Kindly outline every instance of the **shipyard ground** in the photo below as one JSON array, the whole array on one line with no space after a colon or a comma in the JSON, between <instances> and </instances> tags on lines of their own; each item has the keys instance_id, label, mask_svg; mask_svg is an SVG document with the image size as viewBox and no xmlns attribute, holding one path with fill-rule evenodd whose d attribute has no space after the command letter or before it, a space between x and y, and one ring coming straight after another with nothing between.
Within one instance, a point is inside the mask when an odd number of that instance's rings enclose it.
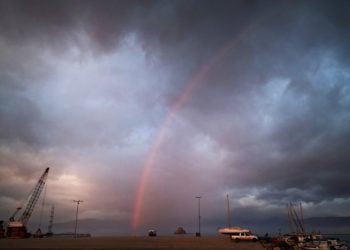
<instances>
[{"instance_id":1,"label":"shipyard ground","mask_svg":"<svg viewBox=\"0 0 350 250\"><path fill-rule=\"evenodd\" d=\"M38 238L16 239L0 239L0 249L53 249L57 250L61 249L70 250L105 250L109 249L122 250L169 250L167 249L176 250L251 250L261 250L265 249L260 242L235 242L230 240L230 238L221 236L205 236L201 237L183 236L159 236L155 237L139 236L128 236L126 237L100 237L78 238Z\"/></svg>"}]
</instances>

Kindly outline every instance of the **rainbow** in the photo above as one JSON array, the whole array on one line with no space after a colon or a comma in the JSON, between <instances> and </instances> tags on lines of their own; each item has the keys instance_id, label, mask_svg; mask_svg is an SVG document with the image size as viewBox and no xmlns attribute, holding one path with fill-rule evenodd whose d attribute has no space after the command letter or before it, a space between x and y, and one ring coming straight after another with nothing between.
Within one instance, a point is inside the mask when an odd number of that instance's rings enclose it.
<instances>
[{"instance_id":1,"label":"rainbow","mask_svg":"<svg viewBox=\"0 0 350 250\"><path fill-rule=\"evenodd\" d=\"M155 140L147 156L137 190L132 217L132 227L135 232L139 225L139 219L144 195L147 183L148 177L150 173L157 151L163 140L166 130L170 125L175 116L176 112L182 107L195 88L201 81L211 68L226 55L227 55L229 51L235 47L238 42L242 40L242 38L259 24L264 19L271 16L278 8L273 8L273 11L272 11L266 15L262 19L258 20L234 37L211 57L206 64L203 65L196 73L180 96L178 98L175 103L171 108L160 127Z\"/></svg>"},{"instance_id":2,"label":"rainbow","mask_svg":"<svg viewBox=\"0 0 350 250\"><path fill-rule=\"evenodd\" d=\"M159 147L161 145L166 130L170 125L176 113L183 105L194 89L200 82L212 66L227 53L230 49L234 47L236 43L243 35L242 33L238 38L217 52L214 57L213 57L200 69L189 83L186 88L179 97L168 113L163 122L159 130L155 140L148 154L144 165L143 170L140 181L138 187L135 201L134 208L132 223L132 227L135 231L138 226L140 212L143 198L150 170Z\"/></svg>"}]
</instances>

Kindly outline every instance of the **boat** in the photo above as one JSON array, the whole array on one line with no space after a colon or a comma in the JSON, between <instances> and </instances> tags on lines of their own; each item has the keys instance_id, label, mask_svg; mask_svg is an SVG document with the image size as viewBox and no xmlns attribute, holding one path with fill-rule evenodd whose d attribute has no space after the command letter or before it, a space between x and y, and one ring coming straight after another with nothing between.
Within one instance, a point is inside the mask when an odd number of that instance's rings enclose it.
<instances>
[{"instance_id":1,"label":"boat","mask_svg":"<svg viewBox=\"0 0 350 250\"><path fill-rule=\"evenodd\" d=\"M220 228L219 227L218 232L225 235L231 235L238 232L250 232L250 230L249 229L245 229L238 227L230 227L226 228Z\"/></svg>"},{"instance_id":2,"label":"boat","mask_svg":"<svg viewBox=\"0 0 350 250\"><path fill-rule=\"evenodd\" d=\"M227 205L228 221L228 227L226 228L220 228L219 227L218 232L225 235L231 235L232 233L236 233L238 229L242 229L238 227L231 227L230 207L229 202L229 196L227 193L226 200Z\"/></svg>"},{"instance_id":3,"label":"boat","mask_svg":"<svg viewBox=\"0 0 350 250\"><path fill-rule=\"evenodd\" d=\"M290 224L292 234L284 237L284 241L289 246L297 247L297 249L302 250L348 250L346 241L341 241L334 239L326 239L322 234L318 233L308 233L305 228L304 220L303 215L302 205L300 202L300 215L299 217L292 203L288 203L288 213Z\"/></svg>"},{"instance_id":4,"label":"boat","mask_svg":"<svg viewBox=\"0 0 350 250\"><path fill-rule=\"evenodd\" d=\"M298 246L300 250L348 250L346 242L344 242L337 240L330 240L324 239L319 241L303 242L299 243Z\"/></svg>"},{"instance_id":5,"label":"boat","mask_svg":"<svg viewBox=\"0 0 350 250\"><path fill-rule=\"evenodd\" d=\"M231 224L230 209L229 200L229 196L227 193L227 199L226 197L227 202L228 222L228 227L224 228L219 228L218 231L221 234L225 235L229 235L231 238L232 239L236 240L239 239L243 239L254 240L254 241L258 240L258 236L255 236L250 229L238 227L232 227Z\"/></svg>"}]
</instances>

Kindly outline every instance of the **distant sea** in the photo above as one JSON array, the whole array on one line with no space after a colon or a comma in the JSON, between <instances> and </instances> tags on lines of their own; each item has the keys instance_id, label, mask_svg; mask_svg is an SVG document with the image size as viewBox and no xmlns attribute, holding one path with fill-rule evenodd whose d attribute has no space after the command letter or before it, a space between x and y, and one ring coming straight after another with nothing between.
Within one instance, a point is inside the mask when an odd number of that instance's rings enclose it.
<instances>
[{"instance_id":1,"label":"distant sea","mask_svg":"<svg viewBox=\"0 0 350 250\"><path fill-rule=\"evenodd\" d=\"M350 244L350 233L348 234L322 234L325 238L330 239L330 238L334 238L338 239L342 241L346 241L349 248Z\"/></svg>"}]
</instances>

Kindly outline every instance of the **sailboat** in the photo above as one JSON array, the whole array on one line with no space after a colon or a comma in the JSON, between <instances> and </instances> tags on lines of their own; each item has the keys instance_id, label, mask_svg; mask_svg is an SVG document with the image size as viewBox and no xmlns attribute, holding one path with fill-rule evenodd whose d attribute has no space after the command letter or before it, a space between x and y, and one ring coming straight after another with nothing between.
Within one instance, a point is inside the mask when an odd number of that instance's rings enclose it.
<instances>
[{"instance_id":1,"label":"sailboat","mask_svg":"<svg viewBox=\"0 0 350 250\"><path fill-rule=\"evenodd\" d=\"M285 236L285 242L290 246L296 246L302 250L330 250L334 249L347 250L347 245L345 241L341 241L334 239L328 239L324 238L321 234L317 233L308 233L305 228L302 205L300 202L300 219L295 209L293 204L290 202L288 205L288 214L290 225L291 231L291 235Z\"/></svg>"},{"instance_id":2,"label":"sailboat","mask_svg":"<svg viewBox=\"0 0 350 250\"><path fill-rule=\"evenodd\" d=\"M230 235L232 239L236 237L232 237L234 236L240 236L240 238L258 239L257 238L257 236L254 236L251 231L252 230L244 228L238 227L232 227L231 222L231 215L229 201L229 196L227 193L226 201L227 199L227 203L228 221L228 227L224 228L220 228L219 227L218 232L225 235Z\"/></svg>"},{"instance_id":3,"label":"sailboat","mask_svg":"<svg viewBox=\"0 0 350 250\"><path fill-rule=\"evenodd\" d=\"M237 229L241 229L239 227L235 228L234 229L231 225L231 216L229 200L229 196L227 193L226 200L227 205L228 221L228 227L224 228L220 228L219 227L218 232L222 234L231 235L231 234L236 232Z\"/></svg>"}]
</instances>

